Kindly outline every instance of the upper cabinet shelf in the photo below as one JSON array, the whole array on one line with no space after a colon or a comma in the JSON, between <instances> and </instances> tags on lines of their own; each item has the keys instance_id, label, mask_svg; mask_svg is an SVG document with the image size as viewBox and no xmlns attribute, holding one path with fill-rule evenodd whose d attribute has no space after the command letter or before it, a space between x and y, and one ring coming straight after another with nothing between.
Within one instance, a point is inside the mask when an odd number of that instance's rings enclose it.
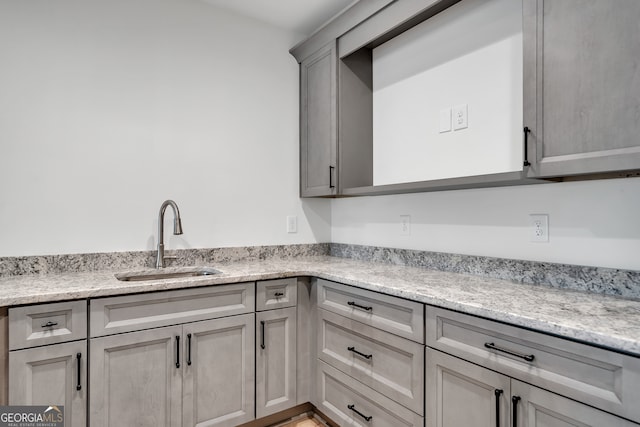
<instances>
[{"instance_id":1,"label":"upper cabinet shelf","mask_svg":"<svg viewBox=\"0 0 640 427\"><path fill-rule=\"evenodd\" d=\"M499 21L487 27L493 16L504 20L505 14L496 12L500 1L452 0L361 0L290 51L300 64L300 196L305 197L330 197L387 194L515 185L600 177L640 176L640 31L636 24L640 17L640 3L634 0L623 0L623 4L594 0L523 0L521 23L519 9L512 14L518 27L517 53L517 72L501 80L517 77L517 85L508 89L516 101L517 109L493 111L484 102L495 96L491 73L481 78L476 66L469 66L470 88L485 87L469 105L470 129L443 135L431 129L431 139L417 150L445 147L449 154L432 153L445 173L420 173L420 167L436 170L414 160L427 158L432 152L416 151L399 138L397 148L413 166L406 166L380 148L382 139L375 129L382 124L378 115L381 99L374 74L374 49L395 45L399 39L411 39L421 23L441 30L449 19L454 24L471 20L474 13L484 13L484 18L471 28L497 28ZM411 111L411 101L397 103L408 111L402 117L415 113L417 120L436 122L435 107L449 107L449 100L439 100L436 92L426 86L420 88L431 110ZM390 181L381 178L384 162L388 171L413 168L419 172L405 182L401 173ZM460 157L451 154L453 145L442 144L446 140L460 144ZM493 166L494 158L510 156L510 162ZM417 55L437 55L436 49L421 49ZM503 117L502 123L492 128L488 125L497 116ZM484 50L470 46L468 51L480 56ZM499 146L494 143L494 134L506 141ZM459 168L461 162L469 162L468 172ZM466 55L465 49L458 49L461 53L454 61ZM433 85L433 78L430 74L424 81ZM471 97L467 88L461 98ZM394 148L395 140L385 144ZM392 128L391 135L402 133Z\"/></svg>"}]
</instances>

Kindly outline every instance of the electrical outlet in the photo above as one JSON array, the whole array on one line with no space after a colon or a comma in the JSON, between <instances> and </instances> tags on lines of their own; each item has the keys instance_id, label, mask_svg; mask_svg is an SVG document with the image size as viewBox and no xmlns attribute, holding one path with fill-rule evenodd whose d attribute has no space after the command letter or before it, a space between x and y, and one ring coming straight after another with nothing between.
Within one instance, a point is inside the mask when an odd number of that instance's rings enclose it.
<instances>
[{"instance_id":1,"label":"electrical outlet","mask_svg":"<svg viewBox=\"0 0 640 427\"><path fill-rule=\"evenodd\" d=\"M548 242L549 238L548 215L546 214L530 214L530 242Z\"/></svg>"},{"instance_id":2,"label":"electrical outlet","mask_svg":"<svg viewBox=\"0 0 640 427\"><path fill-rule=\"evenodd\" d=\"M459 130L464 129L468 127L468 104L462 104L452 107L453 123L453 130Z\"/></svg>"},{"instance_id":3,"label":"electrical outlet","mask_svg":"<svg viewBox=\"0 0 640 427\"><path fill-rule=\"evenodd\" d=\"M297 217L295 216L287 216L286 219L286 223L287 221L286 227L287 233L297 233Z\"/></svg>"},{"instance_id":4,"label":"electrical outlet","mask_svg":"<svg viewBox=\"0 0 640 427\"><path fill-rule=\"evenodd\" d=\"M400 235L407 236L411 235L411 219L410 215L400 215Z\"/></svg>"}]
</instances>

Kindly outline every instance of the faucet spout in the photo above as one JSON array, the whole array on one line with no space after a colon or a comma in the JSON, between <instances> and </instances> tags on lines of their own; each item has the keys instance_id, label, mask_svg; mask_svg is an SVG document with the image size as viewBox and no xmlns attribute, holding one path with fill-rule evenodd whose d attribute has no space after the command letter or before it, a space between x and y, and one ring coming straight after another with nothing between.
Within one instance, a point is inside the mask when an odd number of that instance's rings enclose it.
<instances>
[{"instance_id":1,"label":"faucet spout","mask_svg":"<svg viewBox=\"0 0 640 427\"><path fill-rule=\"evenodd\" d=\"M168 206L171 206L174 214L174 226L173 235L179 235L183 234L182 224L178 207L176 203L172 200L167 200L161 205L158 218L158 242L157 249L156 268L165 268L164 243L164 214Z\"/></svg>"}]
</instances>

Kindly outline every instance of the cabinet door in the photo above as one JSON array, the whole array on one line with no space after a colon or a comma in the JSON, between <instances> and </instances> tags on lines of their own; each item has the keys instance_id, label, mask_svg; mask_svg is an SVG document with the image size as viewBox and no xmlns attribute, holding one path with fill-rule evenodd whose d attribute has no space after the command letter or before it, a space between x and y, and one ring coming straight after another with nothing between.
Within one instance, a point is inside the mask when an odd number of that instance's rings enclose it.
<instances>
[{"instance_id":1,"label":"cabinet door","mask_svg":"<svg viewBox=\"0 0 640 427\"><path fill-rule=\"evenodd\" d=\"M517 422L513 427L552 427L568 427L572 426L579 427L639 427L634 423L572 400L568 399L547 391L516 380L512 380L512 395L520 399L513 403L516 414Z\"/></svg>"},{"instance_id":2,"label":"cabinet door","mask_svg":"<svg viewBox=\"0 0 640 427\"><path fill-rule=\"evenodd\" d=\"M90 423L92 427L118 427L125 426L148 427L179 427L181 422L182 370L180 366L183 362L183 355L180 350L181 342L182 326L174 326L98 338L90 340Z\"/></svg>"},{"instance_id":3,"label":"cabinet door","mask_svg":"<svg viewBox=\"0 0 640 427\"><path fill-rule=\"evenodd\" d=\"M261 312L256 314L256 325L258 329L256 336L256 417L259 418L296 406L296 333L296 307L290 308L280 309Z\"/></svg>"},{"instance_id":4,"label":"cabinet door","mask_svg":"<svg viewBox=\"0 0 640 427\"><path fill-rule=\"evenodd\" d=\"M183 334L185 345L183 364L184 368L183 427L206 426L232 427L254 419L255 385L255 368L254 349L255 331L254 327L255 317L254 313L207 321L185 324Z\"/></svg>"},{"instance_id":5,"label":"cabinet door","mask_svg":"<svg viewBox=\"0 0 640 427\"><path fill-rule=\"evenodd\" d=\"M532 163L528 173L530 177L548 177L635 170L640 169L640 69L638 59L640 55L640 28L637 24L640 13L640 2L633 0L606 1L598 0L524 0L524 124L530 128L528 158Z\"/></svg>"},{"instance_id":6,"label":"cabinet door","mask_svg":"<svg viewBox=\"0 0 640 427\"><path fill-rule=\"evenodd\" d=\"M300 124L300 193L302 197L324 196L336 194L337 182L336 168L337 146L337 55L336 42L334 41L300 63L300 107L301 111Z\"/></svg>"},{"instance_id":7,"label":"cabinet door","mask_svg":"<svg viewBox=\"0 0 640 427\"><path fill-rule=\"evenodd\" d=\"M86 426L86 371L86 340L53 345L9 352L9 405L53 405L64 406L65 416L65 426L72 427Z\"/></svg>"},{"instance_id":8,"label":"cabinet door","mask_svg":"<svg viewBox=\"0 0 640 427\"><path fill-rule=\"evenodd\" d=\"M509 377L435 350L427 349L426 360L426 427L458 427L463 426L486 427L506 427L510 425L508 417L509 413L510 381Z\"/></svg>"}]
</instances>

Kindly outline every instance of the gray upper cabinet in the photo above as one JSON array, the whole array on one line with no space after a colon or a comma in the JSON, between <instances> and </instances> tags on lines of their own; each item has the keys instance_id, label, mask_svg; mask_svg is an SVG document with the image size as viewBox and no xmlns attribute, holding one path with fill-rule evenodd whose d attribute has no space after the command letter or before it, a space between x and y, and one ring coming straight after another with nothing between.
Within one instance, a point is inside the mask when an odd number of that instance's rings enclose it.
<instances>
[{"instance_id":1,"label":"gray upper cabinet","mask_svg":"<svg viewBox=\"0 0 640 427\"><path fill-rule=\"evenodd\" d=\"M640 3L636 0L621 0L614 2L598 0L524 0L524 125L530 129L528 136L528 160L532 163L528 172L529 177L557 177L618 172L622 176L640 168L640 27L638 21L640 14Z\"/></svg>"},{"instance_id":2,"label":"gray upper cabinet","mask_svg":"<svg viewBox=\"0 0 640 427\"><path fill-rule=\"evenodd\" d=\"M300 124L300 193L301 197L326 196L335 195L337 191L337 176L336 172L337 162L337 56L336 41L334 40L301 62L300 67L300 107L301 111Z\"/></svg>"}]
</instances>

